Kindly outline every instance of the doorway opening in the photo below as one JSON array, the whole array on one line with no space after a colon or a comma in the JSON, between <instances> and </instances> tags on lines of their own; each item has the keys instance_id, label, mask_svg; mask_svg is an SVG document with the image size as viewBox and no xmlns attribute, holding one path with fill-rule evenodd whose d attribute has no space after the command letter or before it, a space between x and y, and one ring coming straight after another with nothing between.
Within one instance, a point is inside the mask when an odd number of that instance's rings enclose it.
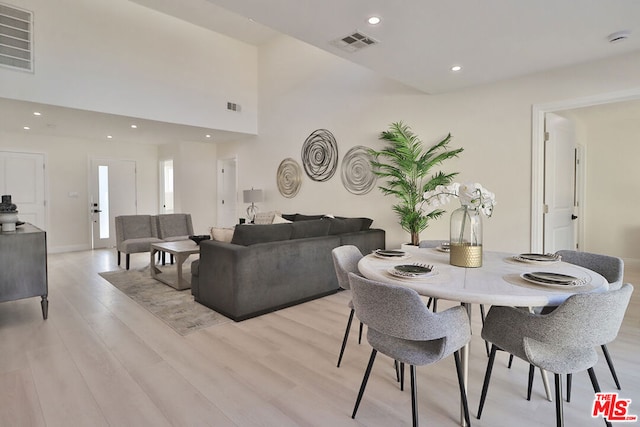
<instances>
[{"instance_id":1,"label":"doorway opening","mask_svg":"<svg viewBox=\"0 0 640 427\"><path fill-rule=\"evenodd\" d=\"M544 201L545 187L545 117L547 113L559 112L574 109L612 103L636 100L640 100L640 89L614 93L602 94L594 96L545 104L534 104L532 110L532 163L531 236L531 252L544 253L544 217L545 205ZM585 233L580 233L582 238Z\"/></svg>"}]
</instances>

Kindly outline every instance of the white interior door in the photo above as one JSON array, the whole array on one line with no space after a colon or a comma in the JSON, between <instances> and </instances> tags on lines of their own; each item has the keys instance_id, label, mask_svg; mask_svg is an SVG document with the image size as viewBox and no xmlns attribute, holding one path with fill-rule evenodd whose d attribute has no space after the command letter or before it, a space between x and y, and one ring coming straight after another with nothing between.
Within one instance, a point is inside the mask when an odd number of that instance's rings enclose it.
<instances>
[{"instance_id":1,"label":"white interior door","mask_svg":"<svg viewBox=\"0 0 640 427\"><path fill-rule=\"evenodd\" d=\"M577 211L577 147L574 122L555 114L547 113L545 119L545 129L548 136L545 143L545 174L544 197L545 208L544 223L544 252L551 253L561 249L577 249L577 241L578 220Z\"/></svg>"},{"instance_id":2,"label":"white interior door","mask_svg":"<svg viewBox=\"0 0 640 427\"><path fill-rule=\"evenodd\" d=\"M133 215L137 213L136 170L136 161L92 158L91 162L90 211L92 226L92 247L95 249L115 246L115 217L121 215Z\"/></svg>"},{"instance_id":3,"label":"white interior door","mask_svg":"<svg viewBox=\"0 0 640 427\"><path fill-rule=\"evenodd\" d=\"M217 225L220 227L231 227L237 224L237 184L236 169L237 171L236 158L232 159L224 159L218 161L218 180Z\"/></svg>"},{"instance_id":4,"label":"white interior door","mask_svg":"<svg viewBox=\"0 0 640 427\"><path fill-rule=\"evenodd\" d=\"M44 162L44 153L0 152L0 192L4 195L11 195L13 204L17 206L19 220L30 223L41 229L46 230L45 203L45 185Z\"/></svg>"}]
</instances>

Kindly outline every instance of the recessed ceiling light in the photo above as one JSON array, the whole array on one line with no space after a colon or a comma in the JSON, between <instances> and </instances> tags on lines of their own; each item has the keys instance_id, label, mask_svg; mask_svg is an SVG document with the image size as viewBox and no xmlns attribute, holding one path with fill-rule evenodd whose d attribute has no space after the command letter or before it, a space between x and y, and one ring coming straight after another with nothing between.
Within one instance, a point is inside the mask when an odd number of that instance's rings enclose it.
<instances>
[{"instance_id":1,"label":"recessed ceiling light","mask_svg":"<svg viewBox=\"0 0 640 427\"><path fill-rule=\"evenodd\" d=\"M207 138L211 138L211 135L210 134L206 134L205 137Z\"/></svg>"},{"instance_id":2,"label":"recessed ceiling light","mask_svg":"<svg viewBox=\"0 0 640 427\"><path fill-rule=\"evenodd\" d=\"M32 115L37 116L41 116L41 113L36 111L32 113L34 114Z\"/></svg>"},{"instance_id":3,"label":"recessed ceiling light","mask_svg":"<svg viewBox=\"0 0 640 427\"><path fill-rule=\"evenodd\" d=\"M136 129L137 127L137 125L133 124L132 123L131 128Z\"/></svg>"},{"instance_id":4,"label":"recessed ceiling light","mask_svg":"<svg viewBox=\"0 0 640 427\"><path fill-rule=\"evenodd\" d=\"M367 22L372 25L376 25L380 23L381 22L381 18L377 16L372 16L367 19Z\"/></svg>"},{"instance_id":5,"label":"recessed ceiling light","mask_svg":"<svg viewBox=\"0 0 640 427\"><path fill-rule=\"evenodd\" d=\"M30 127L28 126L24 126L23 129L26 130L30 130Z\"/></svg>"},{"instance_id":6,"label":"recessed ceiling light","mask_svg":"<svg viewBox=\"0 0 640 427\"><path fill-rule=\"evenodd\" d=\"M113 138L112 135L107 135L106 138L108 139L112 139Z\"/></svg>"},{"instance_id":7,"label":"recessed ceiling light","mask_svg":"<svg viewBox=\"0 0 640 427\"><path fill-rule=\"evenodd\" d=\"M462 67L458 65L456 65L451 67L451 71L455 72L460 71L461 71Z\"/></svg>"}]
</instances>

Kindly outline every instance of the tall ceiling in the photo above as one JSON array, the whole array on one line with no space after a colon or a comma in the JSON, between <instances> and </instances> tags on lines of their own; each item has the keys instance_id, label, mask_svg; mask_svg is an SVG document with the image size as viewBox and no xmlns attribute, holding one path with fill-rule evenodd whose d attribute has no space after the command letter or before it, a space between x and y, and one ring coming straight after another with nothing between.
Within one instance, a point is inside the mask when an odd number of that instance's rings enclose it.
<instances>
[{"instance_id":1,"label":"tall ceiling","mask_svg":"<svg viewBox=\"0 0 640 427\"><path fill-rule=\"evenodd\" d=\"M132 0L222 33L256 44L264 42L270 35L263 30L269 28L276 32L286 34L428 93L439 93L590 61L640 50L640 0L540 0L530 1L494 0L279 0ZM364 34L379 42L355 52L346 52L331 43L357 31ZM631 31L631 37L616 43L610 43L607 36L620 31ZM378 25L370 25L366 19L375 15L382 20ZM462 66L461 72L450 72L453 65Z\"/></svg>"},{"instance_id":2,"label":"tall ceiling","mask_svg":"<svg viewBox=\"0 0 640 427\"><path fill-rule=\"evenodd\" d=\"M531 1L497 0L268 0L129 0L141 5L246 42L259 46L278 34L288 35L427 93L443 93L524 75L624 54L640 50L640 0L539 0ZM45 134L84 137L110 134L116 126L130 142L161 143L176 141L202 140L202 134L210 134L215 142L239 137L233 134L172 124L145 121L144 126L131 131L132 118L108 115L0 99L0 131L10 125L22 127L28 120L35 124L31 131ZM346 52L333 42L357 31L378 42L354 52ZM615 43L608 42L608 36L619 31L629 31L630 37ZM374 15L381 18L381 23L373 27L365 19ZM34 110L45 110L46 114L36 119L31 115ZM455 64L463 68L457 72L450 71Z\"/></svg>"}]
</instances>

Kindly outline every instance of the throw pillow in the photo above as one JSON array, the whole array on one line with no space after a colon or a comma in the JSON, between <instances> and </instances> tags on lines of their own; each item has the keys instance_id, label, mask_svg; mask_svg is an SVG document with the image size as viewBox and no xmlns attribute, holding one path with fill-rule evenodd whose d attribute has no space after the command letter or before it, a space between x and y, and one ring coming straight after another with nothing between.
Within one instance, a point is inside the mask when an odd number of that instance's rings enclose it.
<instances>
[{"instance_id":1,"label":"throw pillow","mask_svg":"<svg viewBox=\"0 0 640 427\"><path fill-rule=\"evenodd\" d=\"M273 219L272 224L291 223L292 221L286 219L279 215L275 215Z\"/></svg>"},{"instance_id":2,"label":"throw pillow","mask_svg":"<svg viewBox=\"0 0 640 427\"><path fill-rule=\"evenodd\" d=\"M229 228L211 227L210 232L212 240L229 243L232 239L234 232L234 228Z\"/></svg>"},{"instance_id":3,"label":"throw pillow","mask_svg":"<svg viewBox=\"0 0 640 427\"><path fill-rule=\"evenodd\" d=\"M267 224L272 224L274 218L276 214L281 216L281 213L277 211L270 211L266 212L257 212L254 220L254 224L258 224L262 225Z\"/></svg>"}]
</instances>

